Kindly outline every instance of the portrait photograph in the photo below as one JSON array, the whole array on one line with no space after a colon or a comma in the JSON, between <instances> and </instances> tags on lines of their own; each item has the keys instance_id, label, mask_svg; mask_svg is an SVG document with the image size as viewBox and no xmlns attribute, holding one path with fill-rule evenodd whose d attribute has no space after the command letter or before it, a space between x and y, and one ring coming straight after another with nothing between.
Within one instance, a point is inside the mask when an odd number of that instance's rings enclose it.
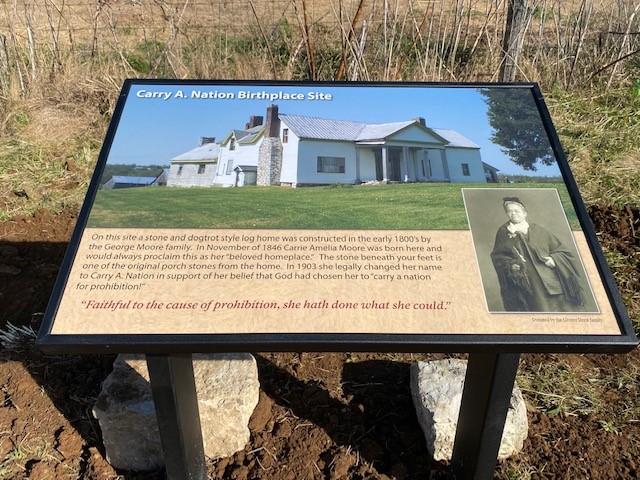
<instances>
[{"instance_id":1,"label":"portrait photograph","mask_svg":"<svg viewBox=\"0 0 640 480\"><path fill-rule=\"evenodd\" d=\"M462 192L488 309L492 313L509 312L546 313L599 312L568 220L557 190L553 188L498 188L484 189L464 188Z\"/></svg>"}]
</instances>

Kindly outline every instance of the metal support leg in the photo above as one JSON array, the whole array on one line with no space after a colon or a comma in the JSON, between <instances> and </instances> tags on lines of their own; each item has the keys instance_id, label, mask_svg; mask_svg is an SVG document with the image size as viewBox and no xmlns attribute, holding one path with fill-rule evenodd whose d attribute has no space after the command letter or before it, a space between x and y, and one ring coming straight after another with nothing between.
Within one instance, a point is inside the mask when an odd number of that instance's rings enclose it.
<instances>
[{"instance_id":1,"label":"metal support leg","mask_svg":"<svg viewBox=\"0 0 640 480\"><path fill-rule=\"evenodd\" d=\"M205 460L192 361L190 353L181 355L146 355L147 363L165 463L167 478L171 480L207 480Z\"/></svg>"},{"instance_id":2,"label":"metal support leg","mask_svg":"<svg viewBox=\"0 0 640 480\"><path fill-rule=\"evenodd\" d=\"M470 354L466 375L452 458L452 467L453 475L456 480L477 480L492 479L496 463L518 365L520 354Z\"/></svg>"}]
</instances>

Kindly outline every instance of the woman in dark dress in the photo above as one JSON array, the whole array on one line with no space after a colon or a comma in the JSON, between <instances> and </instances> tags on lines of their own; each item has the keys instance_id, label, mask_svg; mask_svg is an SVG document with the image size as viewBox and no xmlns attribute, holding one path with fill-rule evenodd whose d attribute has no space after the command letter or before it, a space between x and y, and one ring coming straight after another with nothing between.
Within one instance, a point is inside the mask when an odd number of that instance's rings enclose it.
<instances>
[{"instance_id":1,"label":"woman in dark dress","mask_svg":"<svg viewBox=\"0 0 640 480\"><path fill-rule=\"evenodd\" d=\"M548 312L567 312L583 310L585 301L581 285L579 262L574 252L566 247L558 238L539 225L526 222L527 212L525 207L518 197L508 197L503 199L503 205L509 221L498 229L491 258L498 277L505 311Z\"/></svg>"}]
</instances>

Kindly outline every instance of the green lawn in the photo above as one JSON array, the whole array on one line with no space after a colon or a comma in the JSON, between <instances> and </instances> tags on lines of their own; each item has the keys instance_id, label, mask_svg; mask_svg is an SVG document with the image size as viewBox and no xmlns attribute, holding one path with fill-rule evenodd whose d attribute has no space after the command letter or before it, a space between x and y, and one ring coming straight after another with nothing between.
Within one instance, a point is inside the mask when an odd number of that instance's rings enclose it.
<instances>
[{"instance_id":1,"label":"green lawn","mask_svg":"<svg viewBox=\"0 0 640 480\"><path fill-rule=\"evenodd\" d=\"M89 227L184 228L263 228L286 229L387 229L452 230L468 228L461 188L490 187L496 184L448 184L395 184L380 186L336 186L297 188L281 187L207 188L137 188L99 191L88 222ZM570 205L568 194L562 185L556 184L565 205ZM541 186L530 184L513 184L517 188ZM571 210L570 221L574 227L578 224ZM500 184L500 189L510 185Z\"/></svg>"}]
</instances>

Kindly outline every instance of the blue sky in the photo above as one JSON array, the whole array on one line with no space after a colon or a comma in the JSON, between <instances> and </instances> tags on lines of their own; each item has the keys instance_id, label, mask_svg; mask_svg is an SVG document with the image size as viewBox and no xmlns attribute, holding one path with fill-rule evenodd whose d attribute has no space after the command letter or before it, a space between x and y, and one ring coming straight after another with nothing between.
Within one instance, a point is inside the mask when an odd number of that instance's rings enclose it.
<instances>
[{"instance_id":1,"label":"blue sky","mask_svg":"<svg viewBox=\"0 0 640 480\"><path fill-rule=\"evenodd\" d=\"M108 158L108 163L134 163L140 165L160 164L167 165L172 158L196 147L201 136L214 137L220 142L232 129L243 129L252 114L265 116L266 108L271 103L278 104L280 113L376 123L403 121L418 117L425 117L427 127L454 129L480 146L483 160L506 174L532 174L521 169L489 139L492 132L486 113L487 108L480 93L475 88L447 87L417 87L329 86L325 85L307 86L187 85L136 85L132 86L125 105ZM244 92L255 93L301 95L304 99L240 99ZM539 167L535 175L557 176L561 173L556 165ZM523 103L530 99L531 104L522 108L536 108L528 90L523 90ZM214 98L191 98L194 91L203 92ZM317 99L317 93L325 95L325 99ZM233 94L233 99L220 97Z\"/></svg>"}]
</instances>

